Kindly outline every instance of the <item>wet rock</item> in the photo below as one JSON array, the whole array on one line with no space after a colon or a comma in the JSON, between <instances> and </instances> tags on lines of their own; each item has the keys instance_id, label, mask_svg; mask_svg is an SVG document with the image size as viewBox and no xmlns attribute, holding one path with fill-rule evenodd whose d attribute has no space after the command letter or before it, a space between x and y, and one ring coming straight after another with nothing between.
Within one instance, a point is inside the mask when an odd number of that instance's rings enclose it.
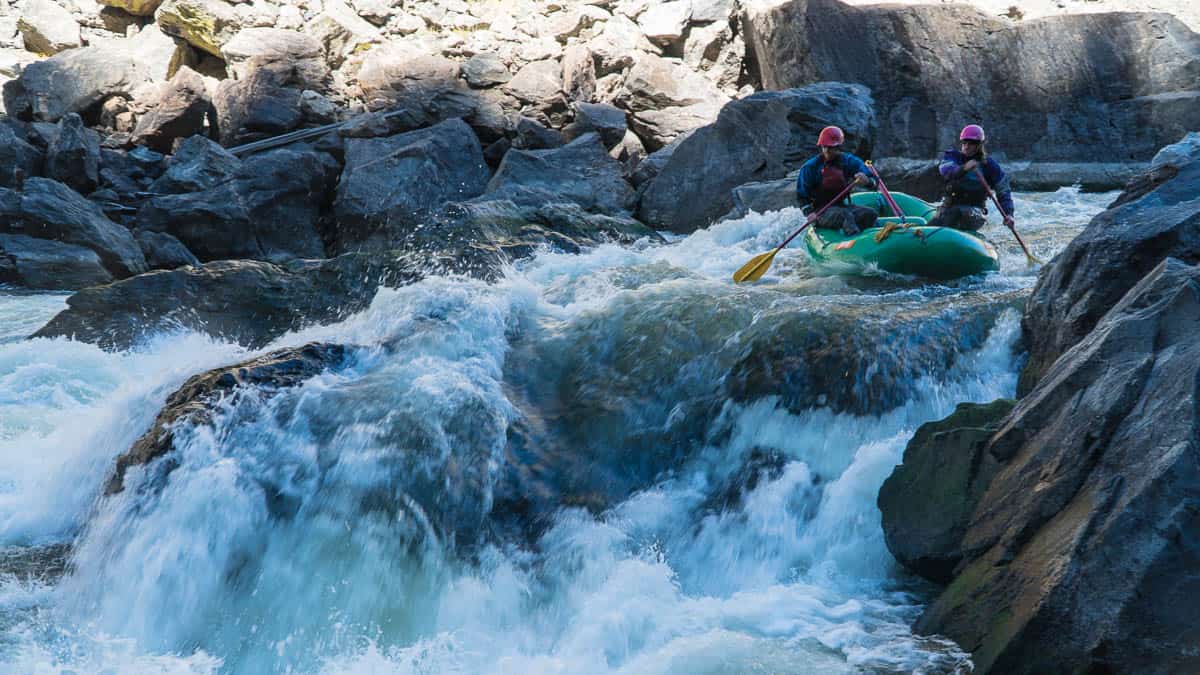
<instances>
[{"instance_id":1,"label":"wet rock","mask_svg":"<svg viewBox=\"0 0 1200 675\"><path fill-rule=\"evenodd\" d=\"M152 270L170 270L187 265L200 266L200 262L178 239L164 232L157 232L146 230L140 230L135 233L135 238L142 250L147 262L148 267Z\"/></svg>"},{"instance_id":2,"label":"wet rock","mask_svg":"<svg viewBox=\"0 0 1200 675\"><path fill-rule=\"evenodd\" d=\"M100 142L97 134L84 126L79 114L71 113L63 117L59 124L59 131L53 142L49 146L46 159L46 175L65 184L78 192L85 194L94 191L99 183Z\"/></svg>"},{"instance_id":3,"label":"wet rock","mask_svg":"<svg viewBox=\"0 0 1200 675\"><path fill-rule=\"evenodd\" d=\"M185 138L203 132L206 119L215 119L215 109L209 97L203 77L185 66L165 85L155 106L139 119L132 138L134 143L147 146L161 153L170 152L176 139Z\"/></svg>"},{"instance_id":4,"label":"wet rock","mask_svg":"<svg viewBox=\"0 0 1200 675\"><path fill-rule=\"evenodd\" d=\"M111 282L113 278L94 251L77 245L13 234L0 234L0 283L31 289L48 290L72 290Z\"/></svg>"},{"instance_id":5,"label":"wet rock","mask_svg":"<svg viewBox=\"0 0 1200 675\"><path fill-rule=\"evenodd\" d=\"M119 278L141 273L147 269L144 257L129 231L109 220L98 207L59 182L43 178L32 177L25 180L21 191L0 188L0 233L21 234L41 239L47 239L88 248L96 253L110 274Z\"/></svg>"},{"instance_id":6,"label":"wet rock","mask_svg":"<svg viewBox=\"0 0 1200 675\"><path fill-rule=\"evenodd\" d=\"M326 260L297 260L280 265L254 260L225 260L167 271L155 271L105 286L84 289L67 299L67 306L32 337L68 336L112 350L124 350L156 332L185 328L258 349L286 332L310 325L335 322L366 308L380 285L399 286L420 279L423 261L397 251L375 255L349 254Z\"/></svg>"},{"instance_id":7,"label":"wet rock","mask_svg":"<svg viewBox=\"0 0 1200 675\"><path fill-rule=\"evenodd\" d=\"M170 160L166 169L162 174L150 187L151 192L159 194L170 194L206 190L233 178L237 173L241 165L241 161L218 144L202 136L191 136L182 142Z\"/></svg>"},{"instance_id":8,"label":"wet rock","mask_svg":"<svg viewBox=\"0 0 1200 675\"><path fill-rule=\"evenodd\" d=\"M1160 164L1152 164L1151 174L1172 173L1176 175L1134 198L1118 198L1119 205L1100 213L1041 273L1027 304L1022 326L1029 359L1021 375L1018 394L1028 393L1057 359L1090 332L1102 316L1146 274L1168 256L1193 264L1200 262L1200 205L1195 198L1200 182L1200 145L1186 140L1182 145L1166 151Z\"/></svg>"},{"instance_id":9,"label":"wet rock","mask_svg":"<svg viewBox=\"0 0 1200 675\"><path fill-rule=\"evenodd\" d=\"M949 417L921 425L906 446L902 462L880 488L878 500L886 544L898 561L916 574L939 583L948 583L963 556L960 545L976 507L999 467L999 462L985 451L986 444L1015 405L1011 399L999 399L987 404L961 403Z\"/></svg>"},{"instance_id":10,"label":"wet rock","mask_svg":"<svg viewBox=\"0 0 1200 675\"><path fill-rule=\"evenodd\" d=\"M1169 258L1159 263L1114 305L1087 336L1061 356L1003 422L984 450L1001 465L972 515L961 545L966 558L954 580L915 624L916 631L946 635L971 652L978 673L1107 672L1188 672L1200 667L1194 645L1197 610L1193 603L1179 601L1200 594L1200 545L1188 534L1200 527L1200 465L1195 460L1200 390L1200 266Z\"/></svg>"},{"instance_id":11,"label":"wet rock","mask_svg":"<svg viewBox=\"0 0 1200 675\"><path fill-rule=\"evenodd\" d=\"M743 218L751 212L764 213L798 207L795 189L798 171L786 177L775 180L745 183L734 188L731 193L733 205L730 211L719 219L724 220Z\"/></svg>"},{"instance_id":12,"label":"wet rock","mask_svg":"<svg viewBox=\"0 0 1200 675\"><path fill-rule=\"evenodd\" d=\"M169 233L181 241L202 261L243 258L278 261L294 258L324 258L324 245L318 229L321 206L336 174L336 164L327 154L292 146L251 155L239 165L231 180L219 181L202 191L156 197L146 201L137 214L138 228ZM173 166L164 177L172 175Z\"/></svg>"},{"instance_id":13,"label":"wet rock","mask_svg":"<svg viewBox=\"0 0 1200 675\"><path fill-rule=\"evenodd\" d=\"M119 95L132 98L137 89L151 81L151 74L127 49L120 46L106 44L69 50L25 67L18 78L4 83L3 90L4 104L8 114L17 118L53 122L70 112L82 112L110 96Z\"/></svg>"},{"instance_id":14,"label":"wet rock","mask_svg":"<svg viewBox=\"0 0 1200 675\"><path fill-rule=\"evenodd\" d=\"M518 204L540 204L550 202L574 202L589 211L608 214L629 214L637 197L623 177L621 165L609 156L597 134L587 134L560 148L544 150L523 150L513 149L507 152L499 168L487 186L486 194L489 199L507 199Z\"/></svg>"},{"instance_id":15,"label":"wet rock","mask_svg":"<svg viewBox=\"0 0 1200 675\"><path fill-rule=\"evenodd\" d=\"M833 80L872 85L878 107L891 113L880 121L880 156L931 157L953 145L957 131L968 122L981 123L1008 158L1047 161L1145 161L1160 147L1200 127L1196 66L1200 53L1200 38L1173 16L1148 13L1073 14L1011 25L966 5L890 6L846 6L821 0L793 0L783 3L748 7L743 25L750 60L764 89L774 90ZM862 35L848 57L844 48L847 35Z\"/></svg>"},{"instance_id":16,"label":"wet rock","mask_svg":"<svg viewBox=\"0 0 1200 675\"><path fill-rule=\"evenodd\" d=\"M340 179L333 208L337 224L335 251L353 250L369 239L378 237L380 228L386 225L391 232L420 224L424 212L445 202L469 199L483 192L490 174L477 139L471 129L462 120L449 120L433 127L382 138L362 139L347 139L345 168Z\"/></svg>"},{"instance_id":17,"label":"wet rock","mask_svg":"<svg viewBox=\"0 0 1200 675\"><path fill-rule=\"evenodd\" d=\"M25 48L30 51L45 55L52 55L68 49L79 47L82 43L79 25L68 10L51 0L27 0L18 21L18 28L24 40Z\"/></svg>"},{"instance_id":18,"label":"wet rock","mask_svg":"<svg viewBox=\"0 0 1200 675\"><path fill-rule=\"evenodd\" d=\"M521 117L517 123L514 137L512 141L512 147L527 150L547 149L560 147L567 142L560 132L546 127L535 120L527 117Z\"/></svg>"},{"instance_id":19,"label":"wet rock","mask_svg":"<svg viewBox=\"0 0 1200 675\"><path fill-rule=\"evenodd\" d=\"M176 431L183 425L211 423L216 405L245 392L266 400L282 389L294 387L322 372L340 365L347 355L347 349L341 345L318 343L310 343L301 347L279 350L232 367L217 369L192 377L170 396L149 431L140 438L124 453L117 457L114 470L105 487L105 495L120 493L124 488L124 477L129 468L146 465L173 451ZM169 463L162 467L161 479L174 468Z\"/></svg>"}]
</instances>

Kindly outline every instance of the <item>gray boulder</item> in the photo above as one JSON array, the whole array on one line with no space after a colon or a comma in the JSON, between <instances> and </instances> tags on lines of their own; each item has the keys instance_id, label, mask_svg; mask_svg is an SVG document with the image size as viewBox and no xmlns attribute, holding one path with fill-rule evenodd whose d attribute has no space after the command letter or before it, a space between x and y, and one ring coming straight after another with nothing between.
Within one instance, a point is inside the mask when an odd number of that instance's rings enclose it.
<instances>
[{"instance_id":1,"label":"gray boulder","mask_svg":"<svg viewBox=\"0 0 1200 675\"><path fill-rule=\"evenodd\" d=\"M31 289L48 290L72 290L111 282L113 278L94 251L77 245L13 234L0 234L0 283Z\"/></svg>"},{"instance_id":2,"label":"gray boulder","mask_svg":"<svg viewBox=\"0 0 1200 675\"><path fill-rule=\"evenodd\" d=\"M27 134L15 120L2 120L0 124L0 186L12 187L13 171L19 168L25 176L41 175L45 159L44 152L27 141Z\"/></svg>"},{"instance_id":3,"label":"gray boulder","mask_svg":"<svg viewBox=\"0 0 1200 675\"><path fill-rule=\"evenodd\" d=\"M221 52L234 79L247 79L253 73L258 74L264 71L271 73L277 81L284 80L301 89L323 90L328 86L329 70L325 60L325 49L313 36L293 31L275 28L246 28L241 30L230 40L222 45Z\"/></svg>"},{"instance_id":4,"label":"gray boulder","mask_svg":"<svg viewBox=\"0 0 1200 675\"><path fill-rule=\"evenodd\" d=\"M81 112L113 95L120 95L131 98L139 87L151 82L151 73L127 49L111 44L69 50L25 67L18 78L4 83L3 94L5 109L9 115L21 119L53 122L70 112Z\"/></svg>"},{"instance_id":5,"label":"gray boulder","mask_svg":"<svg viewBox=\"0 0 1200 675\"><path fill-rule=\"evenodd\" d=\"M517 122L512 142L512 147L527 150L547 149L560 147L566 143L564 135L558 131L547 127L535 120L527 117L520 117Z\"/></svg>"},{"instance_id":6,"label":"gray boulder","mask_svg":"<svg viewBox=\"0 0 1200 675\"><path fill-rule=\"evenodd\" d=\"M424 127L455 117L470 117L477 108L477 97L464 83L458 80L460 67L457 62L443 57L430 55L407 45L392 44L371 50L364 59L358 74L359 87L369 110L402 110L403 120L402 129L409 130Z\"/></svg>"},{"instance_id":7,"label":"gray boulder","mask_svg":"<svg viewBox=\"0 0 1200 675\"><path fill-rule=\"evenodd\" d=\"M1090 333L1101 317L1146 274L1168 256L1193 264L1200 261L1200 206L1195 197L1200 186L1200 145L1186 140L1181 146L1164 151L1163 160L1151 168L1151 175L1172 176L1164 181L1139 188L1137 193L1118 199L1118 205L1098 215L1040 274L1026 308L1022 324L1029 359L1021 375L1018 394L1028 393L1056 359Z\"/></svg>"},{"instance_id":8,"label":"gray boulder","mask_svg":"<svg viewBox=\"0 0 1200 675\"><path fill-rule=\"evenodd\" d=\"M85 194L94 191L99 184L100 142L97 133L85 127L78 113L69 113L60 120L58 132L54 140L48 148L46 160L46 171L47 177L60 181L78 192Z\"/></svg>"},{"instance_id":9,"label":"gray boulder","mask_svg":"<svg viewBox=\"0 0 1200 675\"><path fill-rule=\"evenodd\" d=\"M163 269L168 270L175 269L186 265L199 266L200 262L178 239L164 232L157 232L146 230L140 230L135 233L135 238L142 250L147 262L148 267L153 270Z\"/></svg>"},{"instance_id":10,"label":"gray boulder","mask_svg":"<svg viewBox=\"0 0 1200 675\"><path fill-rule=\"evenodd\" d=\"M985 15L973 6L952 4L848 6L824 0L790 0L786 2L749 6L742 21L749 59L764 89L782 89L825 81L857 82L873 88L879 109L890 112L880 123L879 155L920 158L932 156L953 145L958 130L969 121L985 126L994 150L1002 150L1009 158L1048 161L1146 161L1159 148L1200 127L1200 37L1177 19L1165 14L1137 13L1078 14L1053 17L1011 25ZM854 36L854 49L846 50L847 36Z\"/></svg>"},{"instance_id":11,"label":"gray boulder","mask_svg":"<svg viewBox=\"0 0 1200 675\"><path fill-rule=\"evenodd\" d=\"M171 194L206 190L234 178L241 166L241 161L218 144L202 136L196 135L188 138L182 142L170 160L166 169L150 186L150 191L159 194Z\"/></svg>"},{"instance_id":12,"label":"gray boulder","mask_svg":"<svg viewBox=\"0 0 1200 675\"><path fill-rule=\"evenodd\" d=\"M44 55L53 55L65 50L82 46L80 27L68 10L52 0L27 0L19 18L17 24L27 50Z\"/></svg>"},{"instance_id":13,"label":"gray boulder","mask_svg":"<svg viewBox=\"0 0 1200 675\"><path fill-rule=\"evenodd\" d=\"M946 635L971 652L976 672L1015 674L1085 672L1189 673L1200 668L1200 655L1195 651L1197 607L1184 599L1200 597L1200 546L1191 535L1200 527L1200 465L1196 461L1200 377L1200 267L1169 258L1159 263L1115 304L1085 338L1061 356L1003 422L984 450L1001 465L974 509L960 546L964 559L953 581L915 624L916 631Z\"/></svg>"},{"instance_id":14,"label":"gray boulder","mask_svg":"<svg viewBox=\"0 0 1200 675\"><path fill-rule=\"evenodd\" d=\"M1015 405L1012 399L999 399L988 404L960 403L950 416L921 426L906 445L902 462L880 488L877 501L887 546L900 563L918 575L939 583L947 583L953 579L953 572L963 558L961 543L976 507L1001 464L985 450L986 444Z\"/></svg>"},{"instance_id":15,"label":"gray boulder","mask_svg":"<svg viewBox=\"0 0 1200 675\"><path fill-rule=\"evenodd\" d=\"M323 258L326 251L318 228L321 206L336 174L336 163L327 154L292 146L252 155L242 162L231 180L221 181L202 191L156 197L149 200L139 209L136 220L139 228L168 233L177 238L202 261L243 258L277 261L299 258Z\"/></svg>"},{"instance_id":16,"label":"gray boulder","mask_svg":"<svg viewBox=\"0 0 1200 675\"><path fill-rule=\"evenodd\" d=\"M485 52L475 55L463 62L461 69L463 76L472 87L483 88L505 83L512 79L512 76L502 59L494 53Z\"/></svg>"},{"instance_id":17,"label":"gray boulder","mask_svg":"<svg viewBox=\"0 0 1200 675\"><path fill-rule=\"evenodd\" d=\"M303 119L301 104L302 89L287 86L269 71L254 71L244 79L223 81L218 87L213 99L220 142L227 147L285 133L298 128Z\"/></svg>"},{"instance_id":18,"label":"gray boulder","mask_svg":"<svg viewBox=\"0 0 1200 675\"><path fill-rule=\"evenodd\" d=\"M574 121L562 131L569 141L586 133L593 132L598 133L606 148L611 149L617 146L624 138L628 128L624 111L614 106L606 104L590 103L581 101L573 104L575 116Z\"/></svg>"},{"instance_id":19,"label":"gray boulder","mask_svg":"<svg viewBox=\"0 0 1200 675\"><path fill-rule=\"evenodd\" d=\"M490 174L475 134L462 120L452 119L429 128L381 138L347 139L345 161L333 208L337 224L335 250L344 251L359 247L371 239L380 240L370 246L393 247L386 243L395 233L419 223L423 213L445 202L469 199L483 192Z\"/></svg>"},{"instance_id":20,"label":"gray boulder","mask_svg":"<svg viewBox=\"0 0 1200 675\"><path fill-rule=\"evenodd\" d=\"M47 239L88 248L96 253L110 274L118 278L139 274L147 269L143 254L128 230L110 221L98 207L61 183L47 178L27 178L21 191L0 188L0 233L21 234L41 239Z\"/></svg>"},{"instance_id":21,"label":"gray boulder","mask_svg":"<svg viewBox=\"0 0 1200 675\"><path fill-rule=\"evenodd\" d=\"M157 102L151 110L140 118L133 132L132 142L146 146L163 153L170 152L176 139L188 137L203 132L206 117L215 121L215 110L209 96L203 77L189 68L184 67L162 88Z\"/></svg>"},{"instance_id":22,"label":"gray boulder","mask_svg":"<svg viewBox=\"0 0 1200 675\"><path fill-rule=\"evenodd\" d=\"M629 184L624 180L620 163L610 157L597 134L586 134L559 148L543 150L509 150L488 185L485 193L488 199L507 199L520 205L531 204L535 205L552 202L574 202L589 211L613 215L630 213L637 197Z\"/></svg>"},{"instance_id":23,"label":"gray boulder","mask_svg":"<svg viewBox=\"0 0 1200 675\"><path fill-rule=\"evenodd\" d=\"M72 336L77 340L96 344L106 349L125 350L153 333L182 328L198 331L257 349L285 333L309 325L335 322L366 308L380 285L402 285L420 278L418 261L392 253L375 255L349 254L326 260L296 260L281 265L251 260L225 260L167 271L155 271L109 285L84 289L68 298L66 307L32 337Z\"/></svg>"}]
</instances>

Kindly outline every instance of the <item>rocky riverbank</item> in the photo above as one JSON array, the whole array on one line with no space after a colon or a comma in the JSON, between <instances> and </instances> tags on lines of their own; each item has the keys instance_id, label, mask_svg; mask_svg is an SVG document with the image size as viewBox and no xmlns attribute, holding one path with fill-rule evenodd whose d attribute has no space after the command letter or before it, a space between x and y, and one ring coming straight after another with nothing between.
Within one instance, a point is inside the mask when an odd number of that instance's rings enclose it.
<instances>
[{"instance_id":1,"label":"rocky riverbank","mask_svg":"<svg viewBox=\"0 0 1200 675\"><path fill-rule=\"evenodd\" d=\"M1021 379L1021 400L965 409L918 432L878 497L890 549L913 572L949 585L916 624L919 630L950 636L970 651L981 672L1186 672L1200 667L1195 651L1195 607L1179 600L1199 593L1200 552L1190 534L1200 523L1200 433L1196 412L1200 407L1200 336L1195 329L1200 316L1200 139L1194 134L1159 153L1154 168L1096 219L1042 273L1025 309L1024 334L1031 354Z\"/></svg>"}]
</instances>

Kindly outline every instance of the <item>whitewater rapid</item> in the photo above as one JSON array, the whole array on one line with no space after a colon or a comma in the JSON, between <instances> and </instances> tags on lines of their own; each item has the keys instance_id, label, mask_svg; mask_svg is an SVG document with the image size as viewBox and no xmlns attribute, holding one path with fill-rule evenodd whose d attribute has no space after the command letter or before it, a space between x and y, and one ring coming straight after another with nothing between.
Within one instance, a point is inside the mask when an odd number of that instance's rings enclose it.
<instances>
[{"instance_id":1,"label":"whitewater rapid","mask_svg":"<svg viewBox=\"0 0 1200 675\"><path fill-rule=\"evenodd\" d=\"M64 306L65 295L0 293L0 673L705 673L968 672L970 659L952 642L909 632L931 589L901 572L884 545L875 495L919 424L946 416L956 404L1014 395L1020 315L996 297L1021 297L1036 277L1007 231L994 225L985 232L1002 250L1002 273L936 287L888 277L840 278L812 269L801 249L784 250L758 286L733 286L731 272L789 234L798 214L788 210L719 224L666 245L602 246L579 255L545 252L517 264L496 284L446 276L379 292L369 309L336 325L299 330L256 352L189 332L163 335L116 355L65 339L21 340ZM987 319L940 373L906 382L904 403L862 415L815 406L791 411L777 397L727 400L724 387L753 334L770 335L769 317L806 316L815 309L867 318L885 333L894 316L934 307L929 321L967 314ZM152 471L132 470L124 493L99 498L115 458L147 430L168 396L191 375L311 340L352 345L348 363L273 397L244 396L222 408L212 425L181 429L174 469L156 486ZM616 476L634 489L599 508L589 493L550 514L532 541L499 533L478 547L460 546L468 531L488 531L515 431L553 441L556 454L588 454L580 468ZM1020 228L1036 254L1049 260L1112 198L1068 190L1017 196ZM663 472L639 462L667 442L680 459ZM453 513L459 534L439 526L440 512Z\"/></svg>"}]
</instances>

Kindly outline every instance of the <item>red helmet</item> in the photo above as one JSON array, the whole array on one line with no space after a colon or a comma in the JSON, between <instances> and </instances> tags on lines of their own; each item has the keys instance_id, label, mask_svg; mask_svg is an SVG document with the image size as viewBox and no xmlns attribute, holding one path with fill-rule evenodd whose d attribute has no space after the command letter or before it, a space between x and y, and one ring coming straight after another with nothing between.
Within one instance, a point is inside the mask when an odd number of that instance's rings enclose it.
<instances>
[{"instance_id":1,"label":"red helmet","mask_svg":"<svg viewBox=\"0 0 1200 675\"><path fill-rule=\"evenodd\" d=\"M969 124L962 129L959 138L960 141L965 140L970 140L977 141L981 143L985 142L985 134L983 129L981 126L974 124Z\"/></svg>"},{"instance_id":2,"label":"red helmet","mask_svg":"<svg viewBox=\"0 0 1200 675\"><path fill-rule=\"evenodd\" d=\"M821 130L817 143L818 147L830 147L839 146L844 143L844 134L842 130L835 126L827 126Z\"/></svg>"}]
</instances>

